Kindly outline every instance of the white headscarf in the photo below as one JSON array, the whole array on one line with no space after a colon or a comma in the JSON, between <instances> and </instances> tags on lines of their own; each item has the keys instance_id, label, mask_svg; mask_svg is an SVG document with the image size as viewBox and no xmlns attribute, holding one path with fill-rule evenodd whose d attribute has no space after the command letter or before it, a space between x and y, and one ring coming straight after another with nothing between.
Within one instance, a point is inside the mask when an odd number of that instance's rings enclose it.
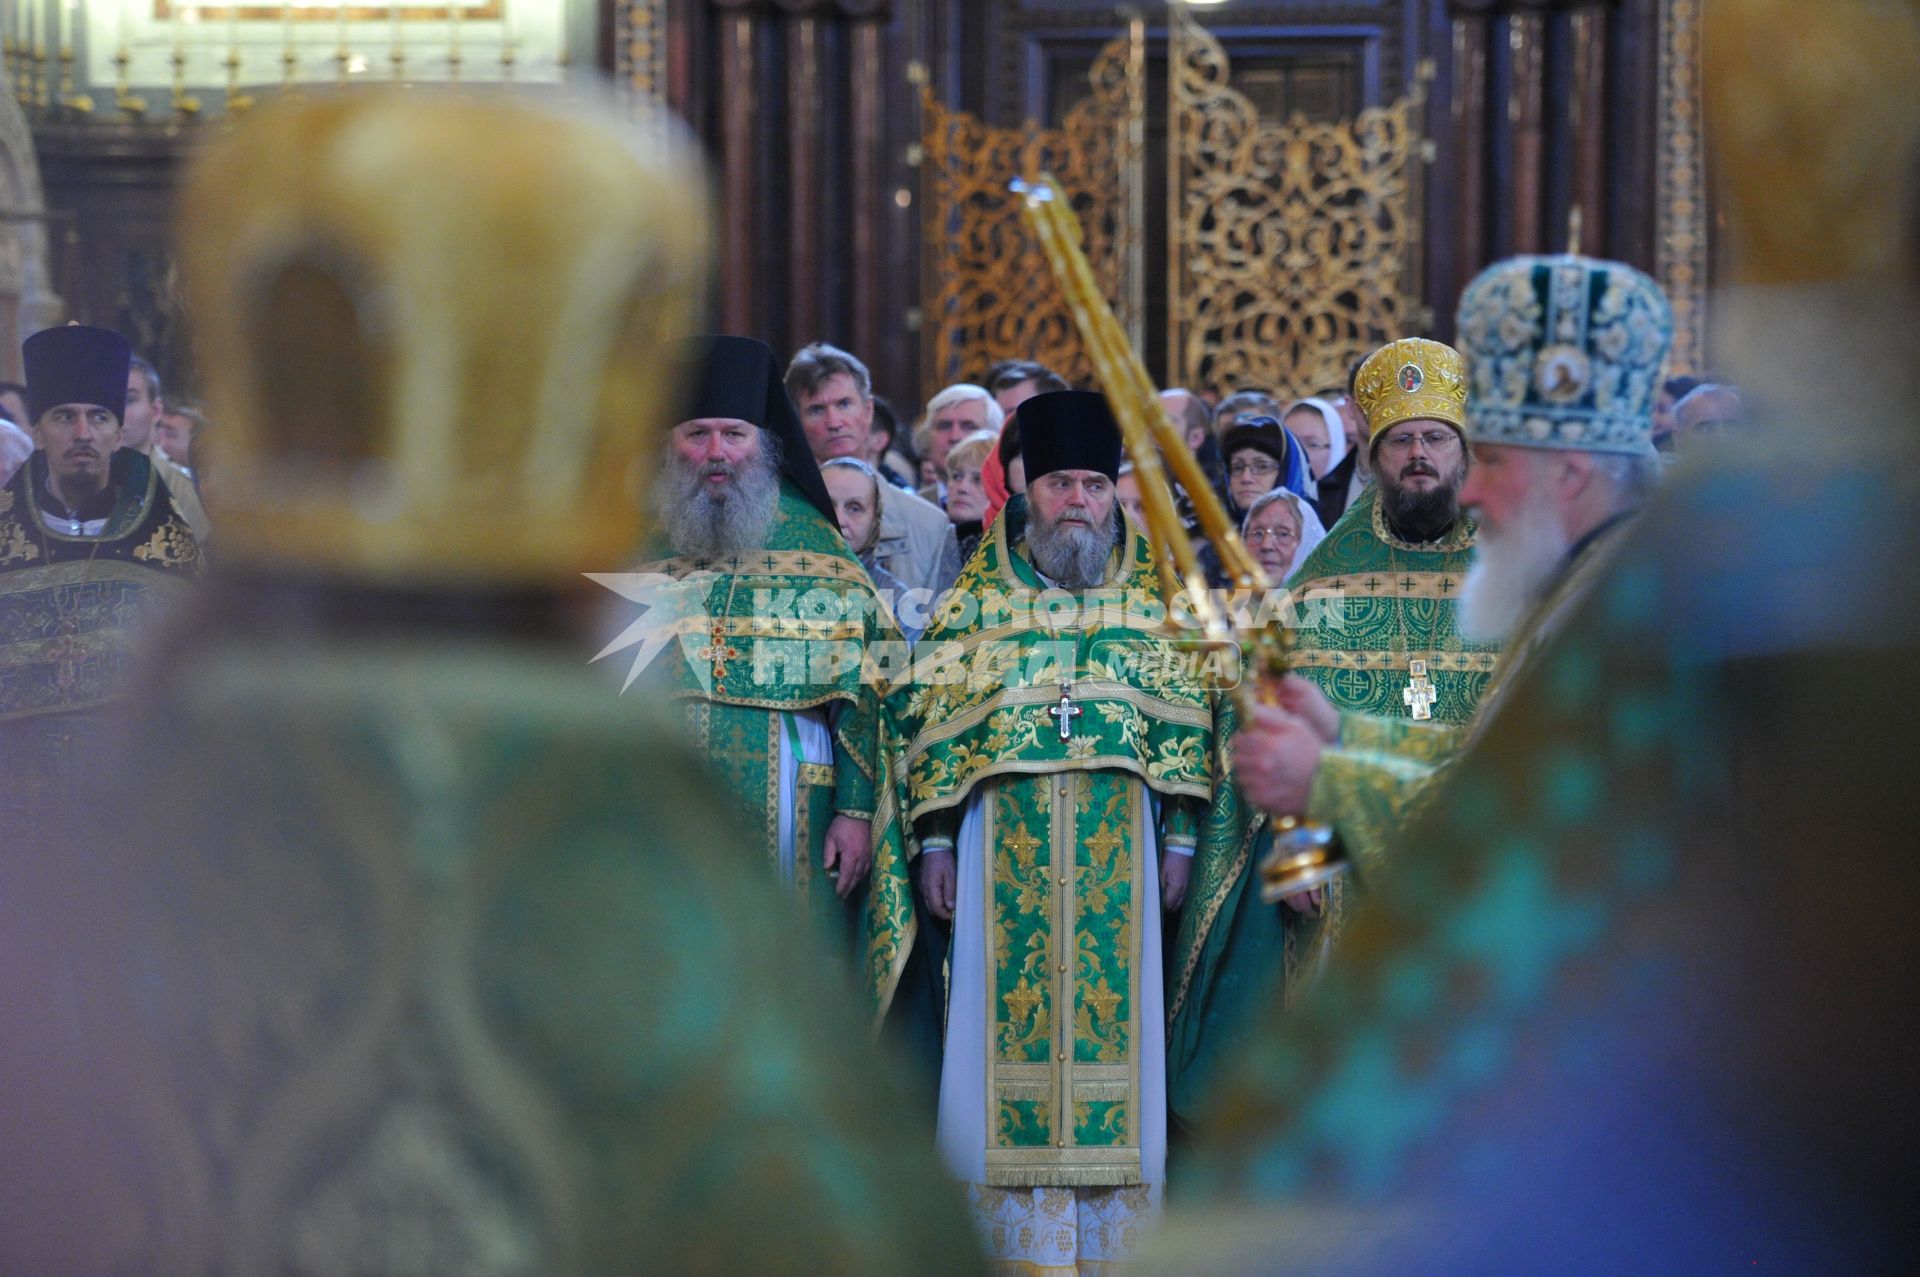
<instances>
[{"instance_id":1,"label":"white headscarf","mask_svg":"<svg viewBox=\"0 0 1920 1277\"><path fill-rule=\"evenodd\" d=\"M1284 500L1291 508L1299 521L1300 535L1294 556L1287 569L1287 576L1291 577L1326 535L1325 529L1314 507L1297 494L1283 487L1276 487L1253 501L1243 523L1241 531L1244 539L1253 517L1274 503ZM1274 582L1279 585L1285 582Z\"/></svg>"},{"instance_id":2,"label":"white headscarf","mask_svg":"<svg viewBox=\"0 0 1920 1277\"><path fill-rule=\"evenodd\" d=\"M1322 418L1328 431L1329 451L1324 473L1316 473L1312 476L1316 482L1337 467L1345 457L1347 450L1345 424L1337 408L1327 400L1315 396L1296 401L1287 408L1282 420L1300 408L1309 408L1317 412Z\"/></svg>"}]
</instances>

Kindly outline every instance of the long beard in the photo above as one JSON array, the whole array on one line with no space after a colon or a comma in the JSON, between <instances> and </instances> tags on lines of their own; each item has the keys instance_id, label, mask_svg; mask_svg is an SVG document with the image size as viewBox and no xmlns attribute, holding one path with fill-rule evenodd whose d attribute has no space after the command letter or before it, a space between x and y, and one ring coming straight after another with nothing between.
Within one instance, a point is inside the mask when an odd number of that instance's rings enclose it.
<instances>
[{"instance_id":1,"label":"long beard","mask_svg":"<svg viewBox=\"0 0 1920 1277\"><path fill-rule=\"evenodd\" d=\"M1406 475L1389 476L1383 471L1378 474L1383 512L1391 528L1404 539L1419 542L1435 541L1448 531L1458 518L1458 493L1465 480L1465 464L1464 459L1436 488L1420 491L1401 486Z\"/></svg>"},{"instance_id":2,"label":"long beard","mask_svg":"<svg viewBox=\"0 0 1920 1277\"><path fill-rule=\"evenodd\" d=\"M671 451L652 489L652 505L656 516L676 554L698 558L720 558L761 550L766 544L777 508L778 477L772 456L764 446L759 454L735 468L719 463L693 467ZM731 481L717 492L706 480L710 469L728 473Z\"/></svg>"},{"instance_id":3,"label":"long beard","mask_svg":"<svg viewBox=\"0 0 1920 1277\"><path fill-rule=\"evenodd\" d=\"M1507 642L1561 573L1570 545L1550 496L1534 492L1508 526L1495 530L1483 522L1480 526L1473 563L1461 590L1458 618L1459 632L1472 643Z\"/></svg>"},{"instance_id":4,"label":"long beard","mask_svg":"<svg viewBox=\"0 0 1920 1277\"><path fill-rule=\"evenodd\" d=\"M1062 521L1047 523L1036 512L1032 517L1027 534L1028 550L1035 567L1042 575L1066 588L1083 589L1098 585L1105 579L1108 562L1118 539L1111 519L1103 526Z\"/></svg>"}]
</instances>

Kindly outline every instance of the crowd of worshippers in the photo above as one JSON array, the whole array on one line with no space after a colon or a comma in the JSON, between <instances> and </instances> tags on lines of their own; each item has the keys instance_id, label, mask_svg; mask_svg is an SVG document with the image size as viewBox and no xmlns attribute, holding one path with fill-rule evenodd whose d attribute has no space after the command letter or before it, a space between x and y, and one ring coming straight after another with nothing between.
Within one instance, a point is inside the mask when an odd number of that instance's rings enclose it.
<instances>
[{"instance_id":1,"label":"crowd of worshippers","mask_svg":"<svg viewBox=\"0 0 1920 1277\"><path fill-rule=\"evenodd\" d=\"M1165 627L1140 615L997 610L1009 596L1158 596L1165 581L1110 402L1031 361L1008 361L933 395L906 425L852 352L814 342L783 363L765 343L734 335L697 339L685 353L689 387L665 434L650 496L654 534L625 567L681 591L666 611L682 641L654 655L634 711L682 719L750 856L768 864L865 979L868 996L937 1083L937 1141L1001 1261L1047 1268L1125 1259L1161 1197L1170 1131L1192 1116L1267 979L1329 949L1341 905L1331 887L1297 891L1269 909L1245 883L1283 816L1318 823L1367 864L1453 753L1487 727L1503 687L1595 574L1670 460L1738 430L1743 403L1733 386L1666 376L1672 313L1653 281L1621 264L1567 256L1492 266L1460 299L1460 349L1417 336L1387 342L1353 366L1346 383L1294 401L1252 388L1209 399L1180 388L1159 397L1268 580L1321 603L1288 621L1287 669L1273 702L1240 706L1218 686L1136 657L1179 647ZM80 572L200 576L220 513L201 504L207 429L116 332L70 324L24 342L25 385L0 388L0 590L57 594ZM75 657L41 633L0 633L22 664L8 715L58 712L75 704ZM878 676L864 654L901 646L965 657L966 677ZM1169 492L1189 524L1202 493ZM1216 547L1202 547L1215 586L1227 584Z\"/></svg>"}]
</instances>

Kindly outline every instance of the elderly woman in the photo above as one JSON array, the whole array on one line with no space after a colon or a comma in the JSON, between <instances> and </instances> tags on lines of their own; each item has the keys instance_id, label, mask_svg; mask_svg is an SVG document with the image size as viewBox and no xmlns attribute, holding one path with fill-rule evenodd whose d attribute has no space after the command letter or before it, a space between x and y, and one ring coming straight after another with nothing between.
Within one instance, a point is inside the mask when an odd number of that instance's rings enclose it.
<instances>
[{"instance_id":1,"label":"elderly woman","mask_svg":"<svg viewBox=\"0 0 1920 1277\"><path fill-rule=\"evenodd\" d=\"M1284 488L1275 488L1252 501L1242 529L1242 538L1272 584L1282 585L1311 550L1324 538L1325 531L1311 504Z\"/></svg>"},{"instance_id":2,"label":"elderly woman","mask_svg":"<svg viewBox=\"0 0 1920 1277\"><path fill-rule=\"evenodd\" d=\"M846 541L896 615L904 636L911 642L919 630L908 626L905 614L914 610L901 607L907 591L903 583L879 563L875 551L880 538L881 516L886 486L869 463L854 457L835 457L820 463L821 476L832 499L839 528Z\"/></svg>"},{"instance_id":3,"label":"elderly woman","mask_svg":"<svg viewBox=\"0 0 1920 1277\"><path fill-rule=\"evenodd\" d=\"M982 474L982 468L998 447L999 437L994 431L982 430L973 433L954 443L947 455L947 492L946 511L954 527L962 563L970 558L981 539L988 502Z\"/></svg>"}]
</instances>

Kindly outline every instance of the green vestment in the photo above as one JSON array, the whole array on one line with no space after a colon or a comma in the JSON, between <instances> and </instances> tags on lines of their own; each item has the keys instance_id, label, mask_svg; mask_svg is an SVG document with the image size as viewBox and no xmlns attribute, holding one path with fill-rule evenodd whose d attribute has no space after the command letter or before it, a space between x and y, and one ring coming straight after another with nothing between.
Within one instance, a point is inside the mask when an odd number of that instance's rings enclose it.
<instances>
[{"instance_id":1,"label":"green vestment","mask_svg":"<svg viewBox=\"0 0 1920 1277\"><path fill-rule=\"evenodd\" d=\"M84 801L84 781L74 766L92 752L90 741L104 728L105 716L137 687L139 638L161 608L179 600L202 570L199 549L145 455L120 448L111 457L112 505L98 536L79 536L52 530L42 518L37 494L46 481L46 453L36 451L0 491L0 842L23 835L63 808Z\"/></svg>"},{"instance_id":2,"label":"green vestment","mask_svg":"<svg viewBox=\"0 0 1920 1277\"><path fill-rule=\"evenodd\" d=\"M1200 809L1212 792L1211 698L1173 643L1150 628L1161 590L1146 540L1129 530L1101 588L1048 590L1024 556L1025 503L1015 501L988 533L917 646L914 676L896 686L888 705L890 784L878 828L868 973L876 1003L885 1012L912 939L909 859L927 848L952 849L965 807L974 802L984 832L980 915L955 917L957 956L962 929L981 928L985 993L984 1183L1001 1187L1141 1185L1142 1072L1159 1075L1159 1060L1142 1061L1141 990L1150 963L1156 987L1160 954L1142 952L1143 917L1161 906L1142 849L1147 822L1154 821L1162 853L1194 844Z\"/></svg>"},{"instance_id":3,"label":"green vestment","mask_svg":"<svg viewBox=\"0 0 1920 1277\"><path fill-rule=\"evenodd\" d=\"M1410 542L1395 536L1385 521L1376 484L1362 494L1293 573L1289 585L1299 623L1289 636L1289 667L1317 684L1339 710L1389 717L1408 716L1409 662L1423 660L1435 695L1431 707L1432 721L1459 726L1471 719L1497 661L1498 645L1468 643L1456 632L1457 600L1471 560L1476 530L1464 514L1450 533L1434 543Z\"/></svg>"},{"instance_id":4,"label":"green vestment","mask_svg":"<svg viewBox=\"0 0 1920 1277\"><path fill-rule=\"evenodd\" d=\"M869 576L825 517L783 481L775 522L763 550L718 560L670 556L643 565L635 571L666 576L692 592L675 603L672 638L637 686L681 701L691 737L724 785L729 806L743 814L753 834L753 847L774 867L781 861L780 763L784 738L792 758L800 735L795 714L821 710L832 733L832 762L798 762L793 783L791 886L825 917L838 918L843 908L820 871L825 835L836 813L870 820L874 812L879 697L872 670L885 645L900 639L887 609L875 593Z\"/></svg>"},{"instance_id":5,"label":"green vestment","mask_svg":"<svg viewBox=\"0 0 1920 1277\"><path fill-rule=\"evenodd\" d=\"M638 707L569 648L488 640L465 599L456 627L389 637L280 629L258 642L230 619L207 627L147 692L138 776L112 781L113 823L73 846L10 846L0 877L1 1090L44 1120L0 1123L9 1181L0 1199L0 1252L6 1272L399 1272L527 1277L563 1273L765 1274L975 1272L978 1260L959 1197L941 1175L891 1063L867 1041L865 1012L761 869L738 855L747 827L655 706ZM52 1256L31 1249L55 1230Z\"/></svg>"}]
</instances>

